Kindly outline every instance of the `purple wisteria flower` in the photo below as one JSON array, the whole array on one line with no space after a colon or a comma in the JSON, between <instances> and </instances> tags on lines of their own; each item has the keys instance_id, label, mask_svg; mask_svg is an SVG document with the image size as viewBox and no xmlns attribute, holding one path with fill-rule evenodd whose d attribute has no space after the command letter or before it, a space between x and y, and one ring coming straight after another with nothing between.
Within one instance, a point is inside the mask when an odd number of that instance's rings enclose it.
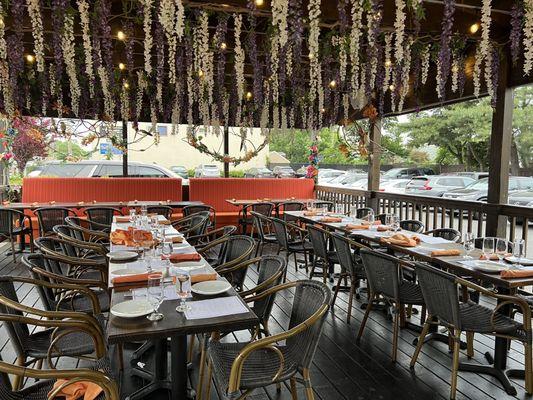
<instances>
[{"instance_id":1,"label":"purple wisteria flower","mask_svg":"<svg viewBox=\"0 0 533 400\"><path fill-rule=\"evenodd\" d=\"M522 33L522 27L523 23L524 11L522 6L520 6L518 1L515 1L511 9L511 18L510 47L512 59L513 64L516 65L520 52L520 45Z\"/></svg>"},{"instance_id":2,"label":"purple wisteria flower","mask_svg":"<svg viewBox=\"0 0 533 400\"><path fill-rule=\"evenodd\" d=\"M491 77L493 92L491 99L491 105L494 109L496 107L498 90L499 79L500 59L500 53L498 48L495 45L492 49L491 72Z\"/></svg>"},{"instance_id":3,"label":"purple wisteria flower","mask_svg":"<svg viewBox=\"0 0 533 400\"><path fill-rule=\"evenodd\" d=\"M440 72L440 81L437 82L438 88L438 96L440 100L444 100L445 97L446 87L451 65L451 52L450 45L454 20L455 4L455 0L443 0L444 8L443 17L441 25L440 50L438 56Z\"/></svg>"}]
</instances>

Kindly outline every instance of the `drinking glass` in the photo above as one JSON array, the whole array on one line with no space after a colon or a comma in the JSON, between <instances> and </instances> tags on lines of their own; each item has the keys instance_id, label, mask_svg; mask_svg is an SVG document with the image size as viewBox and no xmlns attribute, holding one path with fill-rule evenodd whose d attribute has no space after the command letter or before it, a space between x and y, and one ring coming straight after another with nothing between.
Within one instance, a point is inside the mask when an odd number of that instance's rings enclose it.
<instances>
[{"instance_id":1,"label":"drinking glass","mask_svg":"<svg viewBox=\"0 0 533 400\"><path fill-rule=\"evenodd\" d=\"M172 255L173 251L173 244L172 239L173 238L164 236L163 239L161 252L162 256L163 259L167 261L167 265L170 265L170 256Z\"/></svg>"},{"instance_id":2,"label":"drinking glass","mask_svg":"<svg viewBox=\"0 0 533 400\"><path fill-rule=\"evenodd\" d=\"M495 238L494 243L494 252L497 256L500 263L508 252L508 244L507 240L500 238Z\"/></svg>"},{"instance_id":3,"label":"drinking glass","mask_svg":"<svg viewBox=\"0 0 533 400\"><path fill-rule=\"evenodd\" d=\"M371 225L373 224L375 220L375 216L373 211L371 211L367 214L366 219Z\"/></svg>"},{"instance_id":4,"label":"drinking glass","mask_svg":"<svg viewBox=\"0 0 533 400\"><path fill-rule=\"evenodd\" d=\"M345 214L344 213L344 206L341 204L336 204L335 209L336 210L336 214L341 215Z\"/></svg>"},{"instance_id":5,"label":"drinking glass","mask_svg":"<svg viewBox=\"0 0 533 400\"><path fill-rule=\"evenodd\" d=\"M328 211L328 207L326 206L322 206L322 213L323 215L327 215L329 210Z\"/></svg>"},{"instance_id":6,"label":"drinking glass","mask_svg":"<svg viewBox=\"0 0 533 400\"><path fill-rule=\"evenodd\" d=\"M352 220L352 222L355 222L356 217L357 213L357 206L352 205L350 208L350 216Z\"/></svg>"},{"instance_id":7,"label":"drinking glass","mask_svg":"<svg viewBox=\"0 0 533 400\"><path fill-rule=\"evenodd\" d=\"M132 234L132 239L135 245L136 249L140 256L140 259L143 260L144 258L144 248L143 244L144 238L144 231L140 229L136 228L134 228Z\"/></svg>"},{"instance_id":8,"label":"drinking glass","mask_svg":"<svg viewBox=\"0 0 533 400\"><path fill-rule=\"evenodd\" d=\"M465 259L472 259L472 256L469 255L470 253L474 248L474 235L470 232L468 232L463 235L463 244L465 251L465 256L462 257Z\"/></svg>"},{"instance_id":9,"label":"drinking glass","mask_svg":"<svg viewBox=\"0 0 533 400\"><path fill-rule=\"evenodd\" d=\"M386 215L385 216L385 225L386 225L390 227L392 227L393 220L392 215L388 214Z\"/></svg>"},{"instance_id":10,"label":"drinking glass","mask_svg":"<svg viewBox=\"0 0 533 400\"><path fill-rule=\"evenodd\" d=\"M150 217L150 225L152 229L156 229L159 225L159 220L158 215L154 215Z\"/></svg>"},{"instance_id":11,"label":"drinking glass","mask_svg":"<svg viewBox=\"0 0 533 400\"><path fill-rule=\"evenodd\" d=\"M517 267L522 267L522 258L525 257L525 240L523 239L516 239L513 245L513 254L517 260Z\"/></svg>"},{"instance_id":12,"label":"drinking glass","mask_svg":"<svg viewBox=\"0 0 533 400\"><path fill-rule=\"evenodd\" d=\"M147 206L145 205L141 205L140 209L141 213L141 216L146 217L147 217Z\"/></svg>"},{"instance_id":13,"label":"drinking glass","mask_svg":"<svg viewBox=\"0 0 533 400\"><path fill-rule=\"evenodd\" d=\"M146 317L151 321L158 321L163 318L163 314L158 312L159 307L164 299L164 293L163 278L162 274L152 274L148 276L148 282L147 297L148 301L153 308L153 312Z\"/></svg>"},{"instance_id":14,"label":"drinking glass","mask_svg":"<svg viewBox=\"0 0 533 400\"><path fill-rule=\"evenodd\" d=\"M137 216L134 208L130 208L132 209L129 209L129 219L130 223L134 224Z\"/></svg>"},{"instance_id":15,"label":"drinking glass","mask_svg":"<svg viewBox=\"0 0 533 400\"><path fill-rule=\"evenodd\" d=\"M189 296L191 291L190 274L186 271L181 270L177 270L174 278L176 286L176 292L180 300L180 304L176 308L176 312L184 312L190 310L190 306L186 302L186 300Z\"/></svg>"},{"instance_id":16,"label":"drinking glass","mask_svg":"<svg viewBox=\"0 0 533 400\"><path fill-rule=\"evenodd\" d=\"M400 230L400 224L399 226L400 221L398 216L394 215L391 215L390 218L390 224L392 231L396 232Z\"/></svg>"},{"instance_id":17,"label":"drinking glass","mask_svg":"<svg viewBox=\"0 0 533 400\"><path fill-rule=\"evenodd\" d=\"M490 256L493 254L494 250L494 237L485 237L483 240L483 250L482 248L483 255L485 259L490 259Z\"/></svg>"}]
</instances>

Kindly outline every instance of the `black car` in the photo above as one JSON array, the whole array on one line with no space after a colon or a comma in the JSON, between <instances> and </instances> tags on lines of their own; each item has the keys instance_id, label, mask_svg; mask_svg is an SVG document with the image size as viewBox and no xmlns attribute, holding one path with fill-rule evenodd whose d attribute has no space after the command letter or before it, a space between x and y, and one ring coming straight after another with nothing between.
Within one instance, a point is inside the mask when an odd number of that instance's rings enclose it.
<instances>
[{"instance_id":1,"label":"black car","mask_svg":"<svg viewBox=\"0 0 533 400\"><path fill-rule=\"evenodd\" d=\"M430 168L420 167L412 167L408 168L394 168L387 171L383 174L381 178L382 180L395 179L408 179L412 178L416 176L435 175L435 172Z\"/></svg>"}]
</instances>

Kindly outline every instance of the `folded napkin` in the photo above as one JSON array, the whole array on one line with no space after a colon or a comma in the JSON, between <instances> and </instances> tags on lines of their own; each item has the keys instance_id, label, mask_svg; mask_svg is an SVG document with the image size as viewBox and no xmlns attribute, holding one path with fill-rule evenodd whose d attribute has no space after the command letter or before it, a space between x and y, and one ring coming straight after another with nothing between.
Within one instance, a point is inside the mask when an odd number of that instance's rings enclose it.
<instances>
[{"instance_id":1,"label":"folded napkin","mask_svg":"<svg viewBox=\"0 0 533 400\"><path fill-rule=\"evenodd\" d=\"M133 241L133 235L134 229L129 226L128 230L118 229L110 233L110 237L111 243L121 245L125 245L134 247L138 244ZM139 244L145 247L151 247L154 242L152 232L141 230L136 231L139 238L143 239L139 241Z\"/></svg>"},{"instance_id":2,"label":"folded napkin","mask_svg":"<svg viewBox=\"0 0 533 400\"><path fill-rule=\"evenodd\" d=\"M497 255L493 253L491 254L489 254L488 257L482 253L479 258L481 260L493 260L498 261L499 259Z\"/></svg>"},{"instance_id":3,"label":"folded napkin","mask_svg":"<svg viewBox=\"0 0 533 400\"><path fill-rule=\"evenodd\" d=\"M318 214L318 212L316 211L304 211L303 215L306 216L317 216Z\"/></svg>"},{"instance_id":4,"label":"folded napkin","mask_svg":"<svg viewBox=\"0 0 533 400\"><path fill-rule=\"evenodd\" d=\"M348 230L367 230L369 229L369 225L361 224L347 224L345 228Z\"/></svg>"},{"instance_id":5,"label":"folded napkin","mask_svg":"<svg viewBox=\"0 0 533 400\"><path fill-rule=\"evenodd\" d=\"M342 218L340 217L324 217L320 219L320 222L329 223L335 223L342 222Z\"/></svg>"},{"instance_id":6,"label":"folded napkin","mask_svg":"<svg viewBox=\"0 0 533 400\"><path fill-rule=\"evenodd\" d=\"M69 385L65 387L59 391L55 398L63 398L66 400L75 400L79 399L88 400L93 400L97 398L103 391L101 387L95 383L86 381L79 381ZM58 379L54 384L52 391L51 390L49 394L54 390L69 381L65 379Z\"/></svg>"},{"instance_id":7,"label":"folded napkin","mask_svg":"<svg viewBox=\"0 0 533 400\"><path fill-rule=\"evenodd\" d=\"M130 221L130 217L128 216L116 216L115 219L117 223L129 223Z\"/></svg>"},{"instance_id":8,"label":"folded napkin","mask_svg":"<svg viewBox=\"0 0 533 400\"><path fill-rule=\"evenodd\" d=\"M167 220L161 220L157 222L161 225L171 225L171 221Z\"/></svg>"},{"instance_id":9,"label":"folded napkin","mask_svg":"<svg viewBox=\"0 0 533 400\"><path fill-rule=\"evenodd\" d=\"M528 278L533 277L533 269L523 269L521 270L508 270L502 271L500 275L502 279L503 278Z\"/></svg>"},{"instance_id":10,"label":"folded napkin","mask_svg":"<svg viewBox=\"0 0 533 400\"><path fill-rule=\"evenodd\" d=\"M382 242L391 244L404 247L415 247L420 241L420 240L415 234L411 237L408 236L403 234L395 234L390 237L384 237L380 239Z\"/></svg>"},{"instance_id":11,"label":"folded napkin","mask_svg":"<svg viewBox=\"0 0 533 400\"><path fill-rule=\"evenodd\" d=\"M142 283L148 281L148 276L152 274L150 273L140 273L142 274L127 275L119 276L112 278L112 283L115 284Z\"/></svg>"},{"instance_id":12,"label":"folded napkin","mask_svg":"<svg viewBox=\"0 0 533 400\"><path fill-rule=\"evenodd\" d=\"M32 205L30 206L34 207L38 205L40 203L36 202L34 202L30 204Z\"/></svg>"},{"instance_id":13,"label":"folded napkin","mask_svg":"<svg viewBox=\"0 0 533 400\"><path fill-rule=\"evenodd\" d=\"M203 274L192 274L191 277L191 282L192 284L205 281L212 281L217 280L217 273L205 273Z\"/></svg>"},{"instance_id":14,"label":"folded napkin","mask_svg":"<svg viewBox=\"0 0 533 400\"><path fill-rule=\"evenodd\" d=\"M437 250L431 251L430 255L433 257L450 256L457 256L461 255L461 251L458 249L444 249L440 250Z\"/></svg>"},{"instance_id":15,"label":"folded napkin","mask_svg":"<svg viewBox=\"0 0 533 400\"><path fill-rule=\"evenodd\" d=\"M197 253L191 253L189 254L171 254L169 258L168 258L172 263L176 263L192 261L199 261L201 260L201 256ZM165 259L163 255L161 259Z\"/></svg>"},{"instance_id":16,"label":"folded napkin","mask_svg":"<svg viewBox=\"0 0 533 400\"><path fill-rule=\"evenodd\" d=\"M184 239L183 236L173 236L172 238L172 242L175 243L183 243Z\"/></svg>"},{"instance_id":17,"label":"folded napkin","mask_svg":"<svg viewBox=\"0 0 533 400\"><path fill-rule=\"evenodd\" d=\"M389 226L379 224L378 226L377 224L377 231L381 232L388 231L391 229ZM375 223L374 225L376 225Z\"/></svg>"}]
</instances>

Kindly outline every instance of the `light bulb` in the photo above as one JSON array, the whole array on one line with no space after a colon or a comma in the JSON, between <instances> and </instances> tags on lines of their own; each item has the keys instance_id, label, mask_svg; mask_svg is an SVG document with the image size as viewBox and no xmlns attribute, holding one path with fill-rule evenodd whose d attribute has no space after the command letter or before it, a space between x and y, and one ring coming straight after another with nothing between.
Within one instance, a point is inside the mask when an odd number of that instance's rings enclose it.
<instances>
[{"instance_id":1,"label":"light bulb","mask_svg":"<svg viewBox=\"0 0 533 400\"><path fill-rule=\"evenodd\" d=\"M480 24L476 22L477 23L472 24L469 29L470 33L473 34L477 33L477 32L480 28Z\"/></svg>"},{"instance_id":2,"label":"light bulb","mask_svg":"<svg viewBox=\"0 0 533 400\"><path fill-rule=\"evenodd\" d=\"M227 44L224 42L222 42L220 46L221 49L224 50L227 48Z\"/></svg>"},{"instance_id":3,"label":"light bulb","mask_svg":"<svg viewBox=\"0 0 533 400\"><path fill-rule=\"evenodd\" d=\"M126 39L126 36L124 32L120 30L117 33L117 39L122 41Z\"/></svg>"},{"instance_id":4,"label":"light bulb","mask_svg":"<svg viewBox=\"0 0 533 400\"><path fill-rule=\"evenodd\" d=\"M204 72L201 70L198 71L198 75L201 79L204 75Z\"/></svg>"},{"instance_id":5,"label":"light bulb","mask_svg":"<svg viewBox=\"0 0 533 400\"><path fill-rule=\"evenodd\" d=\"M336 86L336 82L337 81L334 80L330 81L329 85L331 88L335 88Z\"/></svg>"},{"instance_id":6,"label":"light bulb","mask_svg":"<svg viewBox=\"0 0 533 400\"><path fill-rule=\"evenodd\" d=\"M28 63L33 63L35 61L35 57L33 55L29 54L27 56L26 54L26 59Z\"/></svg>"},{"instance_id":7,"label":"light bulb","mask_svg":"<svg viewBox=\"0 0 533 400\"><path fill-rule=\"evenodd\" d=\"M248 91L246 94L246 99L249 100L253 97L252 93Z\"/></svg>"},{"instance_id":8,"label":"light bulb","mask_svg":"<svg viewBox=\"0 0 533 400\"><path fill-rule=\"evenodd\" d=\"M124 70L126 69L126 65L125 64L121 62L121 63L118 64L118 66L120 70Z\"/></svg>"},{"instance_id":9,"label":"light bulb","mask_svg":"<svg viewBox=\"0 0 533 400\"><path fill-rule=\"evenodd\" d=\"M385 67L390 67L392 65L392 61L390 60L386 60L385 65Z\"/></svg>"},{"instance_id":10,"label":"light bulb","mask_svg":"<svg viewBox=\"0 0 533 400\"><path fill-rule=\"evenodd\" d=\"M255 0L255 5L258 6L259 6L259 7L264 5L264 0Z\"/></svg>"},{"instance_id":11,"label":"light bulb","mask_svg":"<svg viewBox=\"0 0 533 400\"><path fill-rule=\"evenodd\" d=\"M452 72L453 72L455 73L459 71L459 67L457 66L453 66L452 68Z\"/></svg>"},{"instance_id":12,"label":"light bulb","mask_svg":"<svg viewBox=\"0 0 533 400\"><path fill-rule=\"evenodd\" d=\"M128 82L127 81L123 83L123 87L126 89L129 89L130 86Z\"/></svg>"},{"instance_id":13,"label":"light bulb","mask_svg":"<svg viewBox=\"0 0 533 400\"><path fill-rule=\"evenodd\" d=\"M391 91L394 91L395 90L395 86L391 84L389 87L390 92Z\"/></svg>"}]
</instances>

